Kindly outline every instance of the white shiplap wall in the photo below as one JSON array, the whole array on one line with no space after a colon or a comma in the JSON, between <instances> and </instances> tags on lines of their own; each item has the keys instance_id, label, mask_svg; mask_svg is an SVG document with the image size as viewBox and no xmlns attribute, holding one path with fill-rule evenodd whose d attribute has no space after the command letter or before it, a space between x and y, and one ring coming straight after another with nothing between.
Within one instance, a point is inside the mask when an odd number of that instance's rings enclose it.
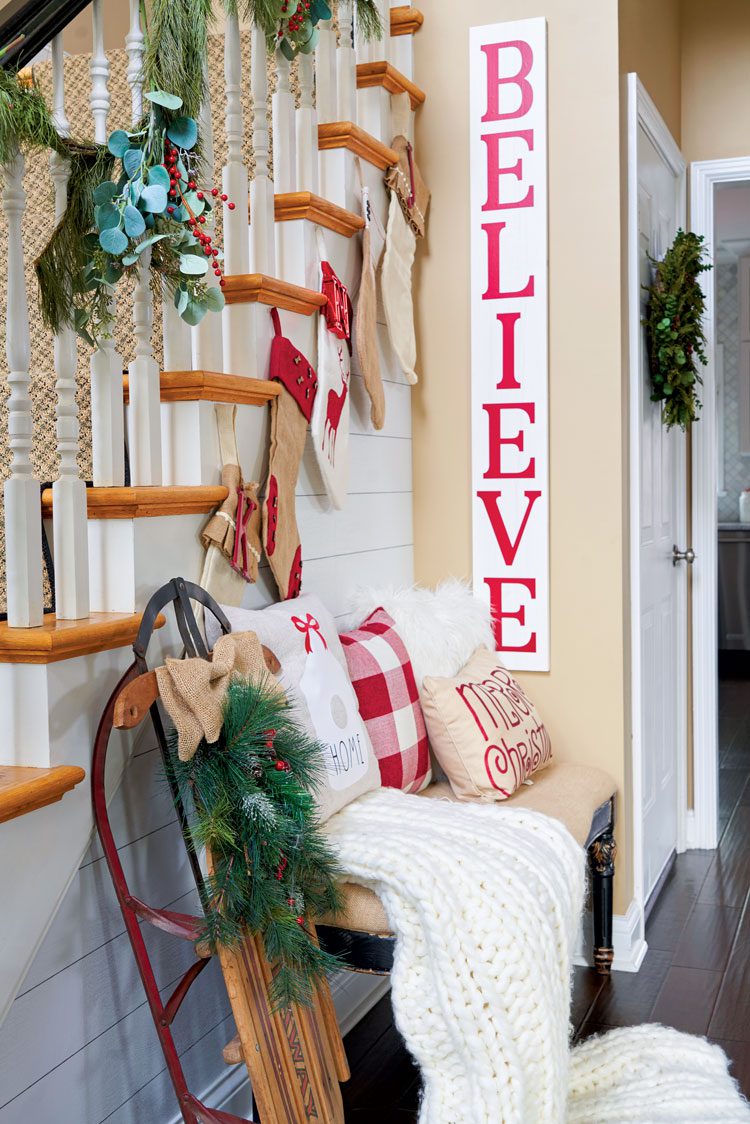
<instances>
[{"instance_id":1,"label":"white shiplap wall","mask_svg":"<svg viewBox=\"0 0 750 1124\"><path fill-rule=\"evenodd\" d=\"M0 1030L0 1124L171 1124L179 1114L98 841L93 842ZM349 594L359 584L411 583L413 573L411 438L411 392L395 369L385 332L381 327L387 410L386 427L377 435L369 424L369 405L360 376L352 377L351 475L349 500L342 512L334 512L325 498L309 441L299 479L298 517L305 559L304 590L318 594L339 619L346 613ZM197 908L192 879L156 749L145 743L132 759L111 807L122 862L134 892L151 904L189 913ZM213 964L202 973L175 1022L175 1033L190 1088L208 1104L250 1116L249 1094L240 1069L226 1069L220 1052L235 1030L220 975ZM189 946L145 927L159 983L168 994L194 955ZM269 570L265 565L247 601L259 605L274 599ZM341 997L345 1007L361 1000L361 979L353 977Z\"/></svg>"}]
</instances>

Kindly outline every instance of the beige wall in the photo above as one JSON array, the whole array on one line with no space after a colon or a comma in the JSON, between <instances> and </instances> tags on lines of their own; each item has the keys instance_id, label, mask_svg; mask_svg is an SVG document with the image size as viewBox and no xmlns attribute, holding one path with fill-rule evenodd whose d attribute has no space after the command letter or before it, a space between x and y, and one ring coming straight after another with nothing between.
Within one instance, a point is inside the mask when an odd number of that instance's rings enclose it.
<instances>
[{"instance_id":1,"label":"beige wall","mask_svg":"<svg viewBox=\"0 0 750 1124\"><path fill-rule=\"evenodd\" d=\"M680 143L681 120L681 76L682 68L680 22L680 0L619 0L620 68L622 73L637 72L678 144ZM704 5L713 11L714 5Z\"/></svg>"},{"instance_id":2,"label":"beige wall","mask_svg":"<svg viewBox=\"0 0 750 1124\"><path fill-rule=\"evenodd\" d=\"M558 757L603 766L624 786L627 742L623 594L625 586L623 409L621 404L619 79L617 5L599 0L546 0L549 35L550 296L551 673L520 676L547 719ZM524 0L506 0L500 12L495 0L466 0L462 5L433 4L416 41L416 76L429 95L417 119L417 156L426 180L434 191L427 244L421 247L416 286L421 381L414 395L415 546L417 580L430 584L450 574L471 576L469 399L468 46L468 26L538 15L538 9ZM616 909L623 912L631 898L628 811L621 799Z\"/></svg>"},{"instance_id":3,"label":"beige wall","mask_svg":"<svg viewBox=\"0 0 750 1124\"><path fill-rule=\"evenodd\" d=\"M746 0L682 0L682 149L687 161L727 158L750 155L750 2Z\"/></svg>"}]
</instances>

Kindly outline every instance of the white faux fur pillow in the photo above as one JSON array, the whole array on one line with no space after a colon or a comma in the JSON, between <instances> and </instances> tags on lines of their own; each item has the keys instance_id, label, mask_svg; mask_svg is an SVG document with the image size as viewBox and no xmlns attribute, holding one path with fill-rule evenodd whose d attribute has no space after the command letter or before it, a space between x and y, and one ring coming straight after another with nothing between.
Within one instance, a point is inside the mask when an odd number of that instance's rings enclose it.
<instances>
[{"instance_id":1,"label":"white faux fur pillow","mask_svg":"<svg viewBox=\"0 0 750 1124\"><path fill-rule=\"evenodd\" d=\"M489 605L474 596L469 584L456 579L448 579L433 590L419 587L383 588L368 587L357 590L351 599L352 619L357 626L376 608L383 607L392 618L410 656L417 684L420 689L425 676L454 677L481 644L493 651L495 647Z\"/></svg>"}]
</instances>

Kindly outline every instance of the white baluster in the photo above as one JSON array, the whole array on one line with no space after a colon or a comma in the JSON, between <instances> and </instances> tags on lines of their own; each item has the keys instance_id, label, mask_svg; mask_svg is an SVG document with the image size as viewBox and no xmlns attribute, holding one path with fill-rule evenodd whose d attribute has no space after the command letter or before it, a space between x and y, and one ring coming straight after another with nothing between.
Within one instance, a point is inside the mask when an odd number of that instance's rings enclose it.
<instances>
[{"instance_id":1,"label":"white baluster","mask_svg":"<svg viewBox=\"0 0 750 1124\"><path fill-rule=\"evenodd\" d=\"M353 17L352 0L341 0L339 7L339 27L340 39L337 54L337 120L357 122L356 106L357 102L356 77L356 55L354 47Z\"/></svg>"},{"instance_id":2,"label":"white baluster","mask_svg":"<svg viewBox=\"0 0 750 1124\"><path fill-rule=\"evenodd\" d=\"M43 618L41 510L39 482L34 478L30 459L33 423L29 386L30 347L28 309L23 255L22 224L26 197L23 189L24 159L20 154L4 168L4 186L2 200L7 222L7 276L6 351L9 368L9 442L12 455L11 474L4 484L8 624L14 627L32 627L41 625Z\"/></svg>"},{"instance_id":3,"label":"white baluster","mask_svg":"<svg viewBox=\"0 0 750 1124\"><path fill-rule=\"evenodd\" d=\"M56 423L57 449L60 459L58 479L53 484L53 530L56 606L57 617L61 619L81 619L89 614L88 536L85 483L79 478L77 460L79 429L76 396L77 353L74 330L66 327L57 334L54 341L54 360L56 376ZM62 34L58 34L52 41L53 114L58 131L64 136L69 134L69 122L65 113L64 86L64 59ZM55 152L50 159L51 175L55 189L55 216L58 223L66 211L70 162Z\"/></svg>"},{"instance_id":4,"label":"white baluster","mask_svg":"<svg viewBox=\"0 0 750 1124\"><path fill-rule=\"evenodd\" d=\"M134 335L136 344L135 358L129 365L129 448L131 481L133 485L160 485L162 479L160 413L160 372L152 350L153 303L149 283L151 253L147 249L141 256L133 298ZM140 0L130 0L130 29L126 37L126 48L129 58L127 71L131 92L132 116L134 125L139 122L143 113L142 66L144 40L140 19Z\"/></svg>"},{"instance_id":5,"label":"white baluster","mask_svg":"<svg viewBox=\"0 0 750 1124\"><path fill-rule=\"evenodd\" d=\"M319 23L319 38L316 50L316 103L319 123L335 122L339 119L337 115L337 60L336 33L331 20ZM340 2L339 8L340 14L344 5Z\"/></svg>"},{"instance_id":6,"label":"white baluster","mask_svg":"<svg viewBox=\"0 0 750 1124\"><path fill-rule=\"evenodd\" d=\"M124 482L124 410L122 388L123 363L121 354L116 350L112 335L102 338L100 348L94 351L90 360L93 480L95 486L122 486ZM94 125L94 139L101 144L106 143L108 132L107 126L111 100L108 86L110 67L104 46L104 0L93 0L92 15L93 50L90 64L91 86L90 102ZM113 293L109 308L113 325L116 317L116 303Z\"/></svg>"},{"instance_id":7,"label":"white baluster","mask_svg":"<svg viewBox=\"0 0 750 1124\"><path fill-rule=\"evenodd\" d=\"M222 171L223 191L235 205L233 211L225 204L223 211L223 240L225 274L240 275L249 273L248 198L248 172L242 158L243 120L241 101L242 65L239 25L237 15L227 15L225 26L224 55L226 100L225 127L227 142L227 162ZM235 374L255 374L252 359L252 318L248 307L241 304L226 306L222 315L223 351L224 372Z\"/></svg>"},{"instance_id":8,"label":"white baluster","mask_svg":"<svg viewBox=\"0 0 750 1124\"><path fill-rule=\"evenodd\" d=\"M391 141L390 95L382 86L357 90L357 121L365 130L378 139L387 143ZM383 32L381 39L366 40L357 30L356 39L356 56L359 63L387 60L389 39L389 3L385 0L375 0L382 24Z\"/></svg>"},{"instance_id":9,"label":"white baluster","mask_svg":"<svg viewBox=\"0 0 750 1124\"><path fill-rule=\"evenodd\" d=\"M299 191L309 191L317 195L319 190L318 167L318 121L314 98L315 84L314 58L313 54L302 54L299 59L300 105L296 115L297 155L297 186Z\"/></svg>"},{"instance_id":10,"label":"white baluster","mask_svg":"<svg viewBox=\"0 0 750 1124\"><path fill-rule=\"evenodd\" d=\"M279 49L275 53L277 77L277 87L272 99L273 146L274 162L274 188L277 193L294 192L297 188L297 141L295 131L295 101L290 84L290 62Z\"/></svg>"},{"instance_id":11,"label":"white baluster","mask_svg":"<svg viewBox=\"0 0 750 1124\"><path fill-rule=\"evenodd\" d=\"M222 371L222 319L211 311L203 319L192 331L192 357L193 369L199 370ZM214 176L215 168L210 95L206 78L206 94L199 116L199 131L202 147L202 167L206 189L210 189ZM219 282L210 268L206 278L207 285L218 288Z\"/></svg>"},{"instance_id":12,"label":"white baluster","mask_svg":"<svg viewBox=\"0 0 750 1124\"><path fill-rule=\"evenodd\" d=\"M253 146L255 157L255 173L250 189L250 203L251 223L250 228L251 266L252 272L275 275L274 218L274 187L269 174L270 136L268 116L268 78L266 60L266 41L262 31L254 26L251 32L251 84L253 104Z\"/></svg>"}]
</instances>

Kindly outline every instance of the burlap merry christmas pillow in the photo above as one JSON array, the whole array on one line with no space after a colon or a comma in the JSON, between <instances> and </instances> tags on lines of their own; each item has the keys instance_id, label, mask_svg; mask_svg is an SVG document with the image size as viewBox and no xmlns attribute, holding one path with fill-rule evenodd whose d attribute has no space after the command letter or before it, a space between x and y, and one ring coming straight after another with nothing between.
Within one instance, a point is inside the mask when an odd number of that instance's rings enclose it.
<instances>
[{"instance_id":1,"label":"burlap merry christmas pillow","mask_svg":"<svg viewBox=\"0 0 750 1124\"><path fill-rule=\"evenodd\" d=\"M507 799L527 778L550 763L552 753L549 735L539 715L519 684L502 665L497 655L483 646L476 650L469 661L456 676L450 678L424 677L421 698L431 748L458 798L496 801Z\"/></svg>"}]
</instances>

